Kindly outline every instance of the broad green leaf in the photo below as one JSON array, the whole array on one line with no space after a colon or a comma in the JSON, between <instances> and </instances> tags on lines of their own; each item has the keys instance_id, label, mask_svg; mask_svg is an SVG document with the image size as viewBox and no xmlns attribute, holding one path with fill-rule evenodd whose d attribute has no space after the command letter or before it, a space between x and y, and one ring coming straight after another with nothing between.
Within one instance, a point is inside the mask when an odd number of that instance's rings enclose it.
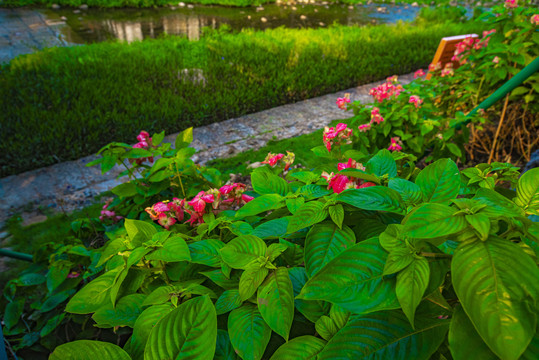
<instances>
[{"instance_id":1,"label":"broad green leaf","mask_svg":"<svg viewBox=\"0 0 539 360\"><path fill-rule=\"evenodd\" d=\"M216 270L203 272L199 273L207 277L216 284L226 290L237 289L239 285L239 276L232 276L228 277L223 274L221 269Z\"/></svg>"},{"instance_id":2,"label":"broad green leaf","mask_svg":"<svg viewBox=\"0 0 539 360\"><path fill-rule=\"evenodd\" d=\"M416 183L421 189L423 196L423 201L435 203L445 203L454 198L458 195L460 187L460 174L457 166L451 159L441 159L428 166L419 173L416 179Z\"/></svg>"},{"instance_id":3,"label":"broad green leaf","mask_svg":"<svg viewBox=\"0 0 539 360\"><path fill-rule=\"evenodd\" d=\"M135 247L143 245L141 243L151 240L154 234L158 233L157 232L156 228L151 224L147 222L138 220L126 219L125 222L125 227L132 243Z\"/></svg>"},{"instance_id":4,"label":"broad green leaf","mask_svg":"<svg viewBox=\"0 0 539 360\"><path fill-rule=\"evenodd\" d=\"M83 360L131 360L131 357L120 347L111 343L98 341L86 340L77 340L63 344L55 348L54 352L50 355L49 360L66 360L70 359Z\"/></svg>"},{"instance_id":5,"label":"broad green leaf","mask_svg":"<svg viewBox=\"0 0 539 360\"><path fill-rule=\"evenodd\" d=\"M539 270L533 260L528 256L515 244L506 240L491 236L486 242L461 243L455 252L451 263L452 277L454 288L466 313L482 338L496 355L504 359L518 359L529 344L535 333L537 321L537 311L536 304L539 298Z\"/></svg>"},{"instance_id":6,"label":"broad green leaf","mask_svg":"<svg viewBox=\"0 0 539 360\"><path fill-rule=\"evenodd\" d=\"M474 360L497 360L499 359L489 348L481 338L461 306L458 306L453 313L448 335L449 347L454 360L469 360L472 349L473 349L473 356Z\"/></svg>"},{"instance_id":7,"label":"broad green leaf","mask_svg":"<svg viewBox=\"0 0 539 360\"><path fill-rule=\"evenodd\" d=\"M180 283L176 283L173 285L166 285L160 286L154 289L145 299L143 303L144 306L151 305L162 304L168 301L172 296L180 294L184 292L190 292L196 285L201 286L200 284L205 280L203 279L196 279L184 281Z\"/></svg>"},{"instance_id":8,"label":"broad green leaf","mask_svg":"<svg viewBox=\"0 0 539 360\"><path fill-rule=\"evenodd\" d=\"M67 266L60 266L56 263L51 266L46 276L46 283L48 291L51 292L59 286L67 277L71 269Z\"/></svg>"},{"instance_id":9,"label":"broad green leaf","mask_svg":"<svg viewBox=\"0 0 539 360\"><path fill-rule=\"evenodd\" d=\"M520 178L518 182L517 191L517 196L514 201L520 207L525 210L526 214L531 215L539 215L539 168L534 168L524 173Z\"/></svg>"},{"instance_id":10,"label":"broad green leaf","mask_svg":"<svg viewBox=\"0 0 539 360\"><path fill-rule=\"evenodd\" d=\"M221 294L217 301L215 305L217 315L223 314L233 310L241 306L242 302L240 298L238 289L234 289L230 290L227 290Z\"/></svg>"},{"instance_id":11,"label":"broad green leaf","mask_svg":"<svg viewBox=\"0 0 539 360\"><path fill-rule=\"evenodd\" d=\"M244 301L250 298L255 293L266 277L268 273L268 269L255 260L254 262L248 265L242 274L240 278L239 285L239 293L241 301Z\"/></svg>"},{"instance_id":12,"label":"broad green leaf","mask_svg":"<svg viewBox=\"0 0 539 360\"><path fill-rule=\"evenodd\" d=\"M324 315L319 318L315 324L315 328L317 333L325 340L329 340L337 333L339 329L336 325L334 321L329 317Z\"/></svg>"},{"instance_id":13,"label":"broad green leaf","mask_svg":"<svg viewBox=\"0 0 539 360\"><path fill-rule=\"evenodd\" d=\"M332 305L329 315L329 316L334 322L338 329L344 327L350 317L350 312L337 305Z\"/></svg>"},{"instance_id":14,"label":"broad green leaf","mask_svg":"<svg viewBox=\"0 0 539 360\"><path fill-rule=\"evenodd\" d=\"M214 360L235 360L239 359L238 355L236 354L232 345L227 331L219 329L218 328L217 337L216 351L214 356Z\"/></svg>"},{"instance_id":15,"label":"broad green leaf","mask_svg":"<svg viewBox=\"0 0 539 360\"><path fill-rule=\"evenodd\" d=\"M514 203L502 195L493 190L484 188L480 188L477 192L473 199L483 204L487 204L487 207L480 211L484 213L490 217L502 217L523 216L524 214L523 210Z\"/></svg>"},{"instance_id":16,"label":"broad green leaf","mask_svg":"<svg viewBox=\"0 0 539 360\"><path fill-rule=\"evenodd\" d=\"M403 179L397 178L393 178L388 183L388 187L398 192L401 197L407 206L421 204L423 196L420 187L416 184L410 181Z\"/></svg>"},{"instance_id":17,"label":"broad green leaf","mask_svg":"<svg viewBox=\"0 0 539 360\"><path fill-rule=\"evenodd\" d=\"M205 265L213 267L221 267L220 249L226 245L222 241L214 239L207 239L205 240L199 241L192 243L188 245L190 252L191 262Z\"/></svg>"},{"instance_id":18,"label":"broad green leaf","mask_svg":"<svg viewBox=\"0 0 539 360\"><path fill-rule=\"evenodd\" d=\"M251 180L254 191L262 195L267 194L277 194L285 196L290 192L290 186L285 180L280 177L273 174L265 167L259 167L252 172L251 176Z\"/></svg>"},{"instance_id":19,"label":"broad green leaf","mask_svg":"<svg viewBox=\"0 0 539 360\"><path fill-rule=\"evenodd\" d=\"M323 315L328 314L329 310L329 303L323 301L313 300L304 300L295 298L294 303L296 309L310 321L314 323ZM294 296L297 297L308 280L308 278L304 267L295 267L289 269L289 275L293 286Z\"/></svg>"},{"instance_id":20,"label":"broad green leaf","mask_svg":"<svg viewBox=\"0 0 539 360\"><path fill-rule=\"evenodd\" d=\"M294 338L278 348L270 359L271 360L314 360L324 347L327 342L323 340L310 335L305 335Z\"/></svg>"},{"instance_id":21,"label":"broad green leaf","mask_svg":"<svg viewBox=\"0 0 539 360\"><path fill-rule=\"evenodd\" d=\"M267 248L265 242L256 236L252 235L244 235L236 238L231 241L222 248L220 250L222 260L234 269L245 269L250 262L257 259L261 256L265 256Z\"/></svg>"},{"instance_id":22,"label":"broad green leaf","mask_svg":"<svg viewBox=\"0 0 539 360\"><path fill-rule=\"evenodd\" d=\"M48 296L38 309L39 311L44 313L49 311L55 308L73 295L76 291L75 289L70 289L68 290L56 293L53 295Z\"/></svg>"},{"instance_id":23,"label":"broad green leaf","mask_svg":"<svg viewBox=\"0 0 539 360\"><path fill-rule=\"evenodd\" d=\"M359 169L351 168L345 168L337 173L337 174L351 177L364 180L368 182L372 182L378 185L380 185L380 179L376 176L371 174L367 174L366 172Z\"/></svg>"},{"instance_id":24,"label":"broad green leaf","mask_svg":"<svg viewBox=\"0 0 539 360\"><path fill-rule=\"evenodd\" d=\"M193 140L193 128L189 127L178 134L175 141L175 148L178 150L187 147Z\"/></svg>"},{"instance_id":25,"label":"broad green leaf","mask_svg":"<svg viewBox=\"0 0 539 360\"><path fill-rule=\"evenodd\" d=\"M111 299L111 303L113 307L115 306L119 291L122 284L126 277L127 277L129 270L128 268L123 268L117 275L114 280L113 285L110 291Z\"/></svg>"},{"instance_id":26,"label":"broad green leaf","mask_svg":"<svg viewBox=\"0 0 539 360\"><path fill-rule=\"evenodd\" d=\"M28 274L21 275L17 280L17 285L22 286L29 286L38 285L43 283L46 281L46 277L44 275L36 273L26 273Z\"/></svg>"},{"instance_id":27,"label":"broad green leaf","mask_svg":"<svg viewBox=\"0 0 539 360\"><path fill-rule=\"evenodd\" d=\"M353 313L359 314L372 312L380 310L395 309L400 307L395 292L395 279L383 279L383 271L387 254L382 248L377 239L373 238L357 244L341 253L330 262L305 284L298 298L306 300L324 300L336 304Z\"/></svg>"},{"instance_id":28,"label":"broad green leaf","mask_svg":"<svg viewBox=\"0 0 539 360\"><path fill-rule=\"evenodd\" d=\"M469 227L464 216L455 216L457 209L441 204L425 204L413 210L403 221L404 227L404 233L408 236L415 238L427 239L442 238L444 242L447 236L455 234Z\"/></svg>"},{"instance_id":29,"label":"broad green leaf","mask_svg":"<svg viewBox=\"0 0 539 360\"><path fill-rule=\"evenodd\" d=\"M208 296L196 297L182 304L176 309L171 312L155 325L149 336L145 350L144 360L181 359L203 360L207 359L212 360L215 352L217 335L217 317L214 306Z\"/></svg>"},{"instance_id":30,"label":"broad green leaf","mask_svg":"<svg viewBox=\"0 0 539 360\"><path fill-rule=\"evenodd\" d=\"M68 303L65 310L67 312L79 314L88 314L96 311L106 304L110 302L110 291L117 274L122 268L117 268L107 272L93 280L75 294Z\"/></svg>"},{"instance_id":31,"label":"broad green leaf","mask_svg":"<svg viewBox=\"0 0 539 360\"><path fill-rule=\"evenodd\" d=\"M293 216L290 217L288 222L287 233L292 233L315 224L320 222L324 220L328 215L328 211L324 208L324 204L318 201L312 201L302 205Z\"/></svg>"},{"instance_id":32,"label":"broad green leaf","mask_svg":"<svg viewBox=\"0 0 539 360\"><path fill-rule=\"evenodd\" d=\"M154 305L144 310L136 320L133 327L133 333L129 341L130 343L129 353L134 360L143 360L144 356L144 349L151 331L157 323L174 309L173 304L166 304Z\"/></svg>"},{"instance_id":33,"label":"broad green leaf","mask_svg":"<svg viewBox=\"0 0 539 360\"><path fill-rule=\"evenodd\" d=\"M122 198L130 197L133 196L137 195L136 183L132 182L126 182L128 183L123 183L111 189L112 193ZM160 159L158 160L162 160L164 159Z\"/></svg>"},{"instance_id":34,"label":"broad green leaf","mask_svg":"<svg viewBox=\"0 0 539 360\"><path fill-rule=\"evenodd\" d=\"M137 318L142 312L142 304L147 295L142 294L132 294L121 298L114 308L111 302L105 305L96 311L92 317L99 327L107 327L126 326L133 327Z\"/></svg>"},{"instance_id":35,"label":"broad green leaf","mask_svg":"<svg viewBox=\"0 0 539 360\"><path fill-rule=\"evenodd\" d=\"M436 319L435 317L417 317L415 330L411 327L405 315L400 311L380 311L371 314L351 317L348 322L326 345L316 359L323 360L367 360L383 359L400 360L427 360L438 348L445 338L449 325L449 321Z\"/></svg>"},{"instance_id":36,"label":"broad green leaf","mask_svg":"<svg viewBox=\"0 0 539 360\"><path fill-rule=\"evenodd\" d=\"M403 311L413 327L414 327L414 318L416 309L423 297L429 281L430 271L428 261L423 257L419 258L415 258L408 266L398 273L396 284L396 294Z\"/></svg>"},{"instance_id":37,"label":"broad green leaf","mask_svg":"<svg viewBox=\"0 0 539 360\"><path fill-rule=\"evenodd\" d=\"M283 218L279 218L268 221L261 224L256 227L253 232L252 235L256 236L262 239L274 238L278 238L285 235L287 232L288 223L289 221L289 217L285 217Z\"/></svg>"},{"instance_id":38,"label":"broad green leaf","mask_svg":"<svg viewBox=\"0 0 539 360\"><path fill-rule=\"evenodd\" d=\"M169 262L187 261L191 261L190 251L184 239L179 236L175 236L173 235L167 239L163 247L158 248L146 256L146 260L159 260Z\"/></svg>"},{"instance_id":39,"label":"broad green leaf","mask_svg":"<svg viewBox=\"0 0 539 360\"><path fill-rule=\"evenodd\" d=\"M331 260L341 253L355 244L355 234L350 228L345 225L342 230L335 224L331 223L321 223L313 226L307 235L305 242L305 268L309 277L313 276Z\"/></svg>"},{"instance_id":40,"label":"broad green leaf","mask_svg":"<svg viewBox=\"0 0 539 360\"><path fill-rule=\"evenodd\" d=\"M271 334L271 330L262 317L256 306L251 304L246 304L241 307L232 311L228 318L228 330L231 342L237 354L244 360L261 360L270 338Z\"/></svg>"},{"instance_id":41,"label":"broad green leaf","mask_svg":"<svg viewBox=\"0 0 539 360\"><path fill-rule=\"evenodd\" d=\"M317 198L322 197L331 193L332 192L326 188L328 187L319 186L321 185L309 184L311 185L306 185L297 190L297 194L300 195L304 195L308 201Z\"/></svg>"},{"instance_id":42,"label":"broad green leaf","mask_svg":"<svg viewBox=\"0 0 539 360\"><path fill-rule=\"evenodd\" d=\"M304 204L305 200L306 199L302 197L298 197L296 198L287 198L286 201L286 205L291 214L295 214L295 213L299 208L300 206Z\"/></svg>"},{"instance_id":43,"label":"broad green leaf","mask_svg":"<svg viewBox=\"0 0 539 360\"><path fill-rule=\"evenodd\" d=\"M392 155L387 149L381 150L367 162L366 167L369 172L381 177L382 176L386 175L390 178L397 177L397 168L396 163Z\"/></svg>"},{"instance_id":44,"label":"broad green leaf","mask_svg":"<svg viewBox=\"0 0 539 360\"><path fill-rule=\"evenodd\" d=\"M338 227L342 229L342 225L344 218L344 209L342 205L341 204L337 204L328 208L329 212L329 214L332 220Z\"/></svg>"},{"instance_id":45,"label":"broad green leaf","mask_svg":"<svg viewBox=\"0 0 539 360\"><path fill-rule=\"evenodd\" d=\"M57 315L49 319L46 323L41 329L40 332L40 336L43 337L47 336L49 334L57 328L62 322L66 314L65 312L62 313Z\"/></svg>"},{"instance_id":46,"label":"broad green leaf","mask_svg":"<svg viewBox=\"0 0 539 360\"><path fill-rule=\"evenodd\" d=\"M257 296L257 302L260 313L265 321L271 329L288 341L288 339L294 315L294 297L292 283L289 277L287 268L283 267L279 267L274 272L273 270L258 289Z\"/></svg>"},{"instance_id":47,"label":"broad green leaf","mask_svg":"<svg viewBox=\"0 0 539 360\"><path fill-rule=\"evenodd\" d=\"M465 215L465 220L466 218L467 223L471 225L477 233L480 239L484 241L488 238L490 230L491 224L489 218L486 214L480 213L469 215Z\"/></svg>"},{"instance_id":48,"label":"broad green leaf","mask_svg":"<svg viewBox=\"0 0 539 360\"><path fill-rule=\"evenodd\" d=\"M360 209L378 211L386 211L400 214L404 214L406 210L404 203L397 191L381 186L375 186L359 189L353 189L347 190L339 194L336 198L336 200L346 203Z\"/></svg>"},{"instance_id":49,"label":"broad green leaf","mask_svg":"<svg viewBox=\"0 0 539 360\"><path fill-rule=\"evenodd\" d=\"M284 203L284 199L281 195L277 194L267 194L258 197L250 201L237 211L235 216L240 218L250 216L256 215L260 213L268 211L281 207Z\"/></svg>"},{"instance_id":50,"label":"broad green leaf","mask_svg":"<svg viewBox=\"0 0 539 360\"><path fill-rule=\"evenodd\" d=\"M23 297L7 304L5 308L5 312L3 320L5 325L7 329L13 328L18 322L20 318L23 311L25 301Z\"/></svg>"}]
</instances>

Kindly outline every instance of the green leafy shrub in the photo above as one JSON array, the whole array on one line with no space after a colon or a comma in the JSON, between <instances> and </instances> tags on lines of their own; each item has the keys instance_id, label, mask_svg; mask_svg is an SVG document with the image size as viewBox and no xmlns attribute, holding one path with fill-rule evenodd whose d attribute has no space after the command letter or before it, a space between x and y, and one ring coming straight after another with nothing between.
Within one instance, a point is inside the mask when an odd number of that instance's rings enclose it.
<instances>
[{"instance_id":1,"label":"green leafy shrub","mask_svg":"<svg viewBox=\"0 0 539 360\"><path fill-rule=\"evenodd\" d=\"M135 136L135 129L145 129L151 132L165 131L171 133L193 126L199 126L373 81L395 73L407 73L425 65L437 46L440 37L483 29L480 23L467 24L440 24L417 27L406 24L362 28L339 26L323 29L292 30L283 28L261 32L247 31L237 34L218 33L193 42L180 38L151 40L129 44L103 43L71 48L53 48L15 59L0 69L0 132L11 135L1 142L0 177L94 153L102 146L114 140L127 142Z\"/></svg>"}]
</instances>

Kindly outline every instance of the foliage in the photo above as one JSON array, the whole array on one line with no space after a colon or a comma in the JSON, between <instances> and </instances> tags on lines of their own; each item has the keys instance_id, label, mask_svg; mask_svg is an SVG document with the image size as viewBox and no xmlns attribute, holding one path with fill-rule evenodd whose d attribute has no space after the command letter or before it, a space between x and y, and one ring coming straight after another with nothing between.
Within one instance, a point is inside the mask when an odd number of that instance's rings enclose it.
<instances>
[{"instance_id":1,"label":"foliage","mask_svg":"<svg viewBox=\"0 0 539 360\"><path fill-rule=\"evenodd\" d=\"M468 113L538 56L539 48L533 45L539 43L539 35L536 24L532 23L531 19L536 9L526 7L510 8L500 6L493 9L497 16L492 12L485 12L479 18L486 23L489 30L476 40L469 38L464 41L452 64L459 66L456 70L451 66L443 68L437 64L430 64L429 71L430 79L423 79L420 71L417 80L399 90L396 95L385 98L379 94L386 95L391 87L395 88L399 86L392 78L387 79L386 88L376 90L374 103L366 106L356 102L348 106L354 113L354 118L346 122L351 126L359 126L360 135L355 149L367 153L388 147L391 142L398 143L405 151L423 157L428 150L426 161L446 156L464 160L466 152L464 145L469 141L469 130L464 126L461 132L457 130L466 119L464 114ZM522 104L523 112L539 113L536 91L539 89L539 73L535 73L510 93L509 101ZM502 100L493 107L470 118L477 130L481 130L484 123L499 119L502 107ZM528 157L532 148L520 150ZM528 124L532 129L535 124Z\"/></svg>"},{"instance_id":2,"label":"foliage","mask_svg":"<svg viewBox=\"0 0 539 360\"><path fill-rule=\"evenodd\" d=\"M316 353L320 359L375 357L403 359L466 358L472 348L503 359L532 358L537 355L537 259L539 227L526 216L539 214L539 169L531 170L517 180L519 171L506 164L478 165L461 173L453 161L442 158L419 171L410 155L384 150L357 159L341 165L335 157L325 169L338 165L339 174L372 186L330 192L321 170L291 169L282 178L268 167L256 168L251 176L254 199L242 206L214 207L218 194L209 188L221 186L216 171L195 166L189 159L191 135L189 129L177 137L175 150L160 141L165 134L143 135L147 150L116 143L103 147L98 163L105 172L112 164L131 159L134 165L127 169L133 180L112 190L119 197L107 207L127 217L119 222L103 219L108 242L100 249L88 249L80 244L58 246L50 259L49 269L35 267L8 284L5 290L7 339L17 336L16 348L55 349L50 358L78 357L136 359L186 358L211 359L215 357L253 359L305 358ZM175 196L200 196L199 189L215 197L203 205L203 221L197 225L188 221L161 227L149 218L147 206ZM45 303L54 297L58 300L48 307L38 301L25 309L26 297L40 286L48 289ZM75 339L58 336L65 324L84 331ZM505 182L516 184L516 191L499 188ZM24 322L35 321L27 334ZM147 165L151 157L160 155L152 166Z\"/></svg>"},{"instance_id":3,"label":"foliage","mask_svg":"<svg viewBox=\"0 0 539 360\"><path fill-rule=\"evenodd\" d=\"M481 30L481 23L466 24L432 24L415 27L407 23L394 26L357 27L337 26L326 29L278 29L263 31L247 31L237 34L215 33L196 42L174 37L131 43L100 43L82 47L54 48L17 58L0 68L0 132L11 135L0 142L0 177L94 153L102 146L112 141L128 141L136 135L134 129L145 129L151 132L165 131L170 134L192 126L199 126L373 81L395 73L406 73L425 65L426 59L430 58L442 36Z\"/></svg>"}]
</instances>

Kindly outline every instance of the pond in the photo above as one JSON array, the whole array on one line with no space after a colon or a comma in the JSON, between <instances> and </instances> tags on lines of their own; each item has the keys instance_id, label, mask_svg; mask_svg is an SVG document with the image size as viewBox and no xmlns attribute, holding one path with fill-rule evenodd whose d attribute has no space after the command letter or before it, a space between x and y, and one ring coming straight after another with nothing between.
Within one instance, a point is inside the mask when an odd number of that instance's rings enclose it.
<instances>
[{"instance_id":1,"label":"pond","mask_svg":"<svg viewBox=\"0 0 539 360\"><path fill-rule=\"evenodd\" d=\"M280 5L270 4L258 7L236 8L213 6L186 5L153 9L93 9L83 10L77 9L39 10L49 24L57 28L63 41L76 44L84 44L104 41L111 39L118 39L130 42L147 38L156 38L163 34L186 36L194 41L199 38L204 27L215 29L225 24L236 31L246 28L265 29L283 26L291 28L309 28L326 27L334 23L346 25L359 25L389 23L401 20L412 20L419 11L418 7L392 5L351 5L321 3L313 4Z\"/></svg>"}]
</instances>

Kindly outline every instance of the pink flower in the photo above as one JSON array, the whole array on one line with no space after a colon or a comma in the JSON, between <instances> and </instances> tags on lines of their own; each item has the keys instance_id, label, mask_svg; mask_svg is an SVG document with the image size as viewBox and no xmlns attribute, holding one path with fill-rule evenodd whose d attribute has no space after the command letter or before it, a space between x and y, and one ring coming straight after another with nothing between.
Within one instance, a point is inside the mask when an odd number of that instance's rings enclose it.
<instances>
[{"instance_id":1,"label":"pink flower","mask_svg":"<svg viewBox=\"0 0 539 360\"><path fill-rule=\"evenodd\" d=\"M423 101L420 97L416 95L412 95L411 97L410 95L409 103L414 103L414 104L416 108L419 108L423 102Z\"/></svg>"},{"instance_id":2,"label":"pink flower","mask_svg":"<svg viewBox=\"0 0 539 360\"><path fill-rule=\"evenodd\" d=\"M148 132L144 131L141 131L137 137L137 139L139 142L143 142L149 140L147 139L151 140L151 139Z\"/></svg>"},{"instance_id":3,"label":"pink flower","mask_svg":"<svg viewBox=\"0 0 539 360\"><path fill-rule=\"evenodd\" d=\"M162 202L159 202L153 205L153 210L159 213L169 211L170 209L169 205Z\"/></svg>"},{"instance_id":4,"label":"pink flower","mask_svg":"<svg viewBox=\"0 0 539 360\"><path fill-rule=\"evenodd\" d=\"M341 175L336 175L330 180L328 185L328 189L333 189L334 193L340 193L348 188L349 179L347 176Z\"/></svg>"},{"instance_id":5,"label":"pink flower","mask_svg":"<svg viewBox=\"0 0 539 360\"><path fill-rule=\"evenodd\" d=\"M343 98L338 98L336 102L337 106L342 110L346 110L347 108L346 104L351 102L349 93L346 93Z\"/></svg>"},{"instance_id":6,"label":"pink flower","mask_svg":"<svg viewBox=\"0 0 539 360\"><path fill-rule=\"evenodd\" d=\"M356 169L365 170L365 167L361 164L350 158L349 159L347 163L338 163L338 171L340 171L347 168L352 168Z\"/></svg>"},{"instance_id":7,"label":"pink flower","mask_svg":"<svg viewBox=\"0 0 539 360\"><path fill-rule=\"evenodd\" d=\"M203 191L201 191L190 201L186 204L192 206L195 211L200 213L204 213L205 207L207 203L213 203L214 201L214 196L210 194L208 195Z\"/></svg>"},{"instance_id":8,"label":"pink flower","mask_svg":"<svg viewBox=\"0 0 539 360\"><path fill-rule=\"evenodd\" d=\"M539 25L539 14L534 14L531 18L530 20L532 24L533 25L537 25L535 26Z\"/></svg>"},{"instance_id":9,"label":"pink flower","mask_svg":"<svg viewBox=\"0 0 539 360\"><path fill-rule=\"evenodd\" d=\"M404 88L400 85L393 85L397 82L397 78L398 77L394 76L387 79L386 82L370 90L369 94L374 97L375 101L381 102L391 97L397 97Z\"/></svg>"},{"instance_id":10,"label":"pink flower","mask_svg":"<svg viewBox=\"0 0 539 360\"><path fill-rule=\"evenodd\" d=\"M442 68L442 64L443 63L439 62L436 64L431 63L428 68L429 72L434 72L440 70Z\"/></svg>"},{"instance_id":11,"label":"pink flower","mask_svg":"<svg viewBox=\"0 0 539 360\"><path fill-rule=\"evenodd\" d=\"M241 197L242 201L246 203L251 201L255 198L254 197L244 194L242 194Z\"/></svg>"},{"instance_id":12,"label":"pink flower","mask_svg":"<svg viewBox=\"0 0 539 360\"><path fill-rule=\"evenodd\" d=\"M371 119L370 123L372 124L373 123L379 124L384 121L384 118L380 115L379 110L380 109L376 107L372 107L374 108L371 111Z\"/></svg>"},{"instance_id":13,"label":"pink flower","mask_svg":"<svg viewBox=\"0 0 539 360\"><path fill-rule=\"evenodd\" d=\"M366 124L363 124L358 126L358 130L361 132L366 132L372 128L370 127L372 127L370 123Z\"/></svg>"},{"instance_id":14,"label":"pink flower","mask_svg":"<svg viewBox=\"0 0 539 360\"><path fill-rule=\"evenodd\" d=\"M176 219L172 217L170 217L166 214L165 213L161 213L158 217L158 223L166 229L168 230L170 227L176 223Z\"/></svg>"},{"instance_id":15,"label":"pink flower","mask_svg":"<svg viewBox=\"0 0 539 360\"><path fill-rule=\"evenodd\" d=\"M425 75L424 71L421 69L417 70L414 74L414 78L416 78L421 77Z\"/></svg>"},{"instance_id":16,"label":"pink flower","mask_svg":"<svg viewBox=\"0 0 539 360\"><path fill-rule=\"evenodd\" d=\"M284 157L284 154L274 154L270 152L262 163L263 164L268 164L273 167L277 164L278 160L279 160Z\"/></svg>"},{"instance_id":17,"label":"pink flower","mask_svg":"<svg viewBox=\"0 0 539 360\"><path fill-rule=\"evenodd\" d=\"M388 150L393 151L400 151L402 150L402 146L399 144L400 140L398 137L393 137L395 138L391 138L391 144L388 148Z\"/></svg>"},{"instance_id":18,"label":"pink flower","mask_svg":"<svg viewBox=\"0 0 539 360\"><path fill-rule=\"evenodd\" d=\"M108 221L112 221L114 223L118 222L120 220L124 218L121 216L116 215L115 211L109 210L108 211L108 206L111 204L112 200L108 200L102 208L101 212L100 213L99 220L102 222Z\"/></svg>"},{"instance_id":19,"label":"pink flower","mask_svg":"<svg viewBox=\"0 0 539 360\"><path fill-rule=\"evenodd\" d=\"M80 276L80 273L76 271L71 271L67 276L67 278L76 278Z\"/></svg>"},{"instance_id":20,"label":"pink flower","mask_svg":"<svg viewBox=\"0 0 539 360\"><path fill-rule=\"evenodd\" d=\"M500 60L501 59L497 56L496 55L492 61L493 63L498 64Z\"/></svg>"},{"instance_id":21,"label":"pink flower","mask_svg":"<svg viewBox=\"0 0 539 360\"><path fill-rule=\"evenodd\" d=\"M517 0L506 0L505 3L505 7L508 8L514 8L518 7L518 5Z\"/></svg>"},{"instance_id":22,"label":"pink flower","mask_svg":"<svg viewBox=\"0 0 539 360\"><path fill-rule=\"evenodd\" d=\"M442 77L449 76L454 76L454 71L452 67L446 67L442 70L441 75ZM447 63L450 64L452 63ZM417 105L416 106L417 108Z\"/></svg>"},{"instance_id":23,"label":"pink flower","mask_svg":"<svg viewBox=\"0 0 539 360\"><path fill-rule=\"evenodd\" d=\"M348 139L352 136L352 129L348 129L346 124L342 123L338 123L336 127L325 127L323 135L323 141L328 151L332 151L331 150L332 145L341 145L339 144L344 143L348 144L352 142Z\"/></svg>"},{"instance_id":24,"label":"pink flower","mask_svg":"<svg viewBox=\"0 0 539 360\"><path fill-rule=\"evenodd\" d=\"M239 183L235 183L231 185L225 185L220 188L219 191L224 198L226 199L222 201L223 204L230 205L235 203L239 206L242 203L246 203L254 199L253 197L243 194L246 189L246 185Z\"/></svg>"}]
</instances>

